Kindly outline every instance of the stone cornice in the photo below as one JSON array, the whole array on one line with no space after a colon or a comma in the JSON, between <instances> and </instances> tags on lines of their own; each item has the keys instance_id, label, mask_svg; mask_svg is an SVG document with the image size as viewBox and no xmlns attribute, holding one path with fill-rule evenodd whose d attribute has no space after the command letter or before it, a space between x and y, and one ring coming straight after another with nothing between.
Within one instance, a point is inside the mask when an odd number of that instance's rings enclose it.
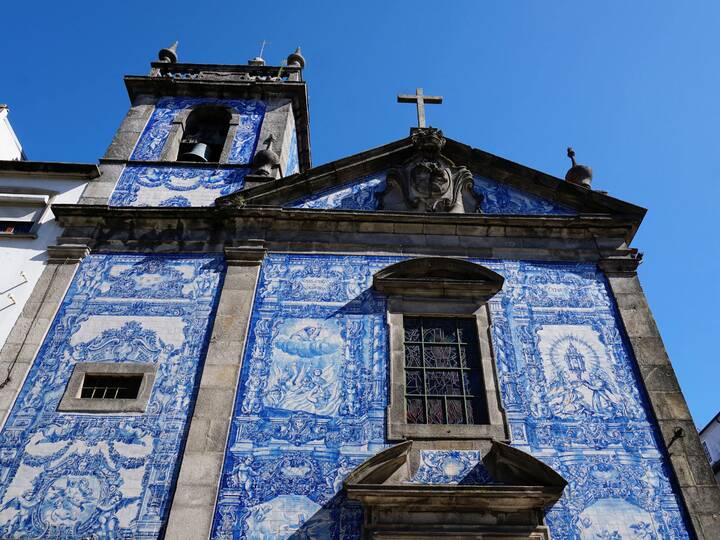
<instances>
[{"instance_id":1,"label":"stone cornice","mask_svg":"<svg viewBox=\"0 0 720 540\"><path fill-rule=\"evenodd\" d=\"M524 216L469 214L428 214L393 212L374 212L247 207L165 208L151 207L123 208L100 205L56 204L51 207L65 231L59 243L86 243L94 249L118 251L222 251L225 246L246 246L251 238L263 243L255 246L274 251L431 255L496 259L512 259L596 261L611 257L627 257L627 246L638 223L634 217L602 214L575 216Z\"/></svg>"},{"instance_id":2,"label":"stone cornice","mask_svg":"<svg viewBox=\"0 0 720 540\"><path fill-rule=\"evenodd\" d=\"M347 232L366 232L408 234L411 230L403 226L416 225L412 232L427 234L462 235L475 235L482 234L478 227L492 228L484 233L489 236L554 237L604 236L611 230L610 236L616 238L619 234L629 243L637 227L637 217L630 215L588 214L573 216L498 215L480 214L447 214L299 209L291 209L272 207L112 207L104 205L55 204L51 208L62 225L67 218L72 218L75 225L83 222L94 223L99 219L135 219L224 221L261 219L275 223L274 228L283 228L282 222L301 222L304 230L343 230ZM349 224L340 228L339 223Z\"/></svg>"},{"instance_id":3,"label":"stone cornice","mask_svg":"<svg viewBox=\"0 0 720 540\"><path fill-rule=\"evenodd\" d=\"M168 219L173 218L191 219L195 218L214 219L257 217L276 219L335 221L342 220L357 222L384 222L470 225L532 227L585 227L590 226L631 228L637 221L636 216L601 213L574 215L456 214L412 213L407 212L336 210L279 208L274 206L216 207L115 207L104 205L67 204L55 204L51 206L57 218L70 217L128 217Z\"/></svg>"},{"instance_id":4,"label":"stone cornice","mask_svg":"<svg viewBox=\"0 0 720 540\"><path fill-rule=\"evenodd\" d=\"M638 267L642 260L642 254L632 253L611 255L598 261L598 266L606 275L621 276L631 276L635 275Z\"/></svg>"}]
</instances>

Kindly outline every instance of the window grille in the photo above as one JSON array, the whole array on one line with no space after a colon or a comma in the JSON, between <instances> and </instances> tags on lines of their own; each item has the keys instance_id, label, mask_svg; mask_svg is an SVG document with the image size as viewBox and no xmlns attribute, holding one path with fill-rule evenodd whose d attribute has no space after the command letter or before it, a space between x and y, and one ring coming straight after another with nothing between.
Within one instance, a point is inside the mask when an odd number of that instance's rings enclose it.
<instances>
[{"instance_id":1,"label":"window grille","mask_svg":"<svg viewBox=\"0 0 720 540\"><path fill-rule=\"evenodd\" d=\"M143 374L135 375L98 375L86 374L84 378L80 397L84 399L137 399L143 378Z\"/></svg>"},{"instance_id":2,"label":"window grille","mask_svg":"<svg viewBox=\"0 0 720 540\"><path fill-rule=\"evenodd\" d=\"M487 415L476 324L474 319L452 318L411 317L405 316L404 321L404 334L407 422L413 424L481 424L487 422Z\"/></svg>"}]
</instances>

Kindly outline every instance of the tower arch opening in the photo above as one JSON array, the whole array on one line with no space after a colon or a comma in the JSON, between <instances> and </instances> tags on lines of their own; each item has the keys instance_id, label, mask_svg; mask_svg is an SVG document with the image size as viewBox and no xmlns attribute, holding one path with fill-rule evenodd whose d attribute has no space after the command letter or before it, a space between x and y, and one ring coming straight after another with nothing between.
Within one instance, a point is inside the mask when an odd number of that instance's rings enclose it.
<instances>
[{"instance_id":1,"label":"tower arch opening","mask_svg":"<svg viewBox=\"0 0 720 540\"><path fill-rule=\"evenodd\" d=\"M231 118L231 113L226 107L210 106L202 106L192 110L187 119L185 129L179 147L177 161L214 162L219 161L228 134Z\"/></svg>"}]
</instances>

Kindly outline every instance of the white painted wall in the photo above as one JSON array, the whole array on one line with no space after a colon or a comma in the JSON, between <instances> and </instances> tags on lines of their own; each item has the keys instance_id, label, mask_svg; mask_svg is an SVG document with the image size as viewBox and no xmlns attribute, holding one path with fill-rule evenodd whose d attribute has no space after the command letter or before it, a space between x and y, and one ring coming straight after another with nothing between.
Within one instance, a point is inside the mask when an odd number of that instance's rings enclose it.
<instances>
[{"instance_id":1,"label":"white painted wall","mask_svg":"<svg viewBox=\"0 0 720 540\"><path fill-rule=\"evenodd\" d=\"M48 204L44 210L37 229L37 238L24 238L8 236L0 236L0 348L2 347L43 271L47 257L46 249L48 245L54 245L62 230L56 222ZM38 177L6 178L0 177L0 193L11 191L18 193L31 189L52 191L56 193L50 200L51 203L77 203L88 180L56 179ZM27 281L21 276L21 270L26 275Z\"/></svg>"},{"instance_id":2,"label":"white painted wall","mask_svg":"<svg viewBox=\"0 0 720 540\"><path fill-rule=\"evenodd\" d=\"M707 454L711 465L713 465L720 462L720 413L700 432L700 438ZM720 469L719 467L715 475L716 480L720 483Z\"/></svg>"},{"instance_id":3,"label":"white painted wall","mask_svg":"<svg viewBox=\"0 0 720 540\"><path fill-rule=\"evenodd\" d=\"M20 160L24 158L22 148L10 124L8 117L8 109L5 105L0 105L0 160Z\"/></svg>"}]
</instances>

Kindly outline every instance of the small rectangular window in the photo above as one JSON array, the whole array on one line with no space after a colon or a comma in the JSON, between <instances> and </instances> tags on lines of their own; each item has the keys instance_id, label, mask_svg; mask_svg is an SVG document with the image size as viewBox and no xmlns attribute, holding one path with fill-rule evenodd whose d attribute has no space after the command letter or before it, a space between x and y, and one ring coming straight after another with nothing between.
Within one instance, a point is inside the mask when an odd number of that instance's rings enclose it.
<instances>
[{"instance_id":1,"label":"small rectangular window","mask_svg":"<svg viewBox=\"0 0 720 540\"><path fill-rule=\"evenodd\" d=\"M479 424L488 423L477 330L475 320L467 318L419 317L406 317L404 319L404 334L407 422L411 424Z\"/></svg>"},{"instance_id":2,"label":"small rectangular window","mask_svg":"<svg viewBox=\"0 0 720 540\"><path fill-rule=\"evenodd\" d=\"M14 221L0 221L0 232L7 234L26 234L30 233L34 225L34 222Z\"/></svg>"},{"instance_id":3,"label":"small rectangular window","mask_svg":"<svg viewBox=\"0 0 720 540\"><path fill-rule=\"evenodd\" d=\"M133 375L101 375L85 374L80 397L84 399L137 399L143 378L143 374Z\"/></svg>"},{"instance_id":4,"label":"small rectangular window","mask_svg":"<svg viewBox=\"0 0 720 540\"><path fill-rule=\"evenodd\" d=\"M157 366L149 363L121 362L80 362L75 365L57 410L61 412L102 413L110 414L117 413L144 413L151 395L155 380Z\"/></svg>"},{"instance_id":5,"label":"small rectangular window","mask_svg":"<svg viewBox=\"0 0 720 540\"><path fill-rule=\"evenodd\" d=\"M43 215L49 201L49 196L36 194L8 193L0 192L0 234L8 236L15 235L27 235L33 233L33 229Z\"/></svg>"}]
</instances>

